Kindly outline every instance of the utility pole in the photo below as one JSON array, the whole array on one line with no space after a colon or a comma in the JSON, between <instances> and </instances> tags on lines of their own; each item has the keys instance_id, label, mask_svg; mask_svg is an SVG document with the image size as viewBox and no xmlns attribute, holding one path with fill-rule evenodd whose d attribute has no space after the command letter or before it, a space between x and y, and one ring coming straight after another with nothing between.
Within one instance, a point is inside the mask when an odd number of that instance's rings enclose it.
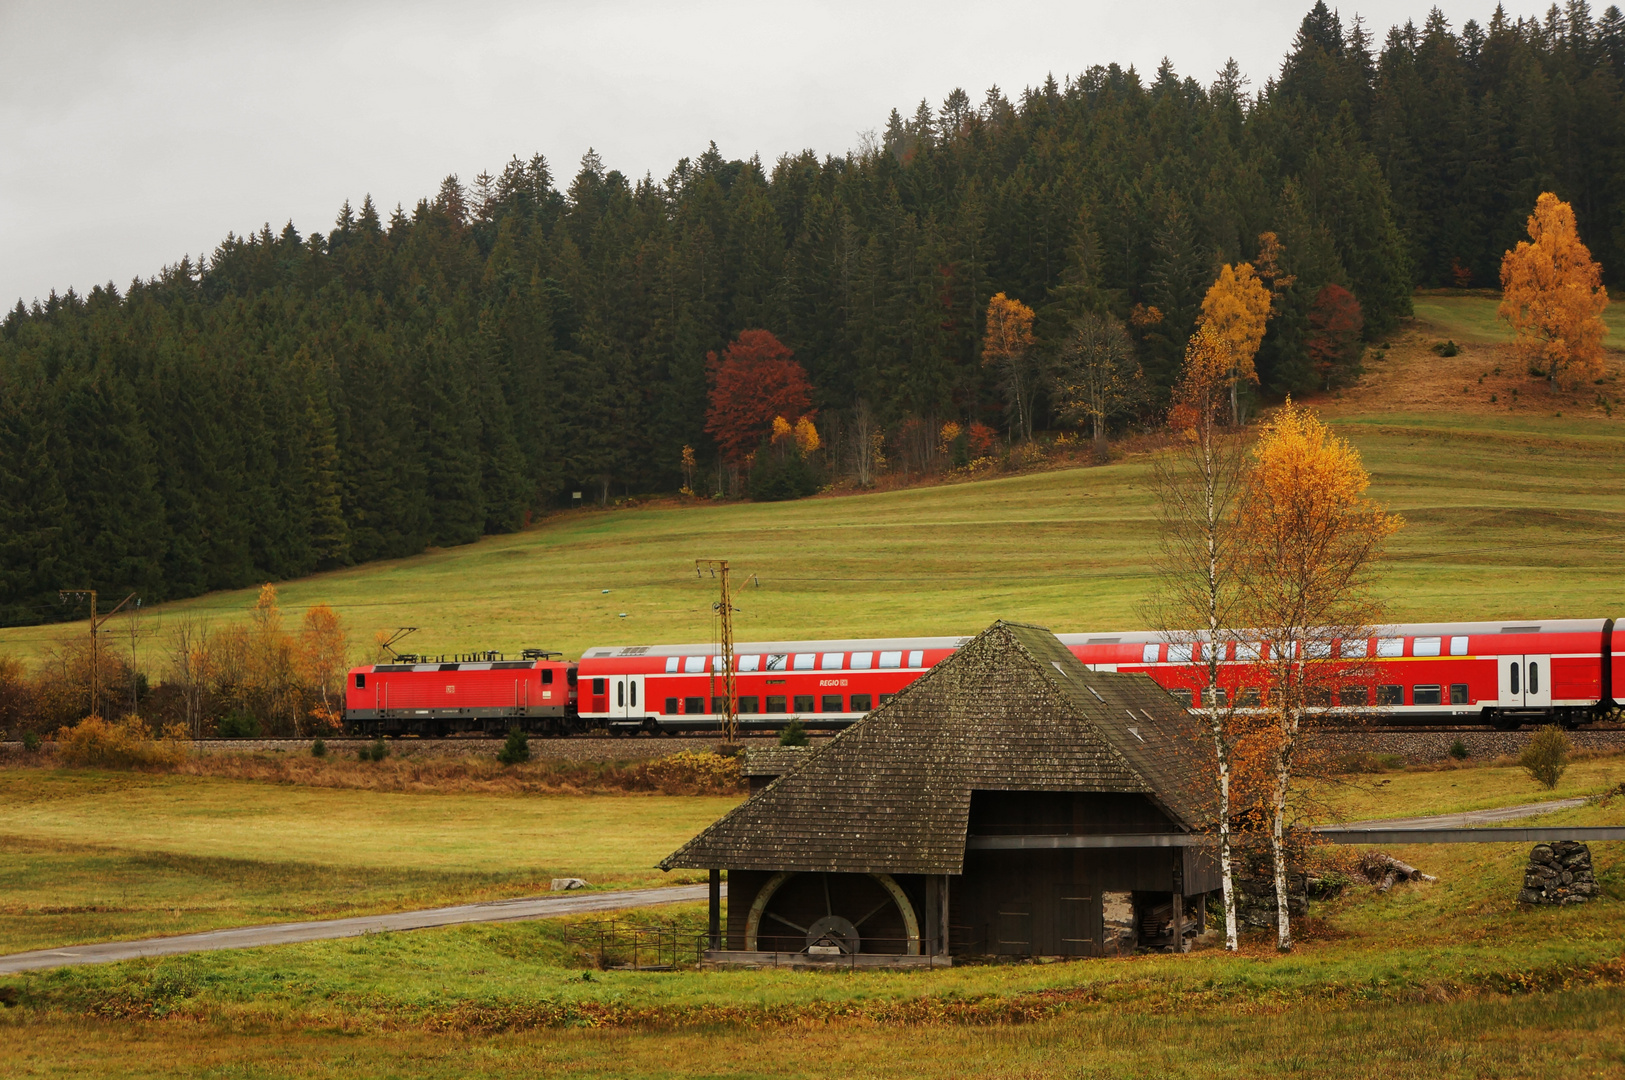
<instances>
[{"instance_id":1,"label":"utility pole","mask_svg":"<svg viewBox=\"0 0 1625 1080\"><path fill-rule=\"evenodd\" d=\"M723 696L723 723L726 741L731 743L737 740L737 698L733 654L733 632L731 618L732 611L729 580L729 563L725 560L696 559L697 578L709 570L713 578L720 578L720 600L714 607L719 619L719 638L724 689ZM714 689L715 674L713 670L712 682Z\"/></svg>"},{"instance_id":2,"label":"utility pole","mask_svg":"<svg viewBox=\"0 0 1625 1080\"><path fill-rule=\"evenodd\" d=\"M65 602L70 597L88 597L90 602L91 668L91 684L90 715L99 717L99 632L102 625L135 597L133 592L127 596L106 615L98 617L97 605L99 593L95 590L59 590L59 599Z\"/></svg>"},{"instance_id":3,"label":"utility pole","mask_svg":"<svg viewBox=\"0 0 1625 1080\"><path fill-rule=\"evenodd\" d=\"M131 715L139 717L137 674L138 670L137 653L137 641L139 613L142 601L138 597L130 610L129 622L131 657L130 679L131 701L132 706Z\"/></svg>"}]
</instances>

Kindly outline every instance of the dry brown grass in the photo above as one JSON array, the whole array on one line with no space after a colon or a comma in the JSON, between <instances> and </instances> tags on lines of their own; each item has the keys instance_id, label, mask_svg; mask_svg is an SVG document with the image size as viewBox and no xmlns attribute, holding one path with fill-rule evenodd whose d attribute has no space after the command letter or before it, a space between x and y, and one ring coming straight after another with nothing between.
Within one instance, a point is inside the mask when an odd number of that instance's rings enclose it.
<instances>
[{"instance_id":1,"label":"dry brown grass","mask_svg":"<svg viewBox=\"0 0 1625 1080\"><path fill-rule=\"evenodd\" d=\"M488 757L402 756L376 762L332 757L323 759L262 754L215 754L190 757L170 770L178 774L316 787L422 793L592 794L609 793L652 793L670 795L731 795L745 791L738 759L685 751L650 761L573 762L552 760L505 766Z\"/></svg>"}]
</instances>

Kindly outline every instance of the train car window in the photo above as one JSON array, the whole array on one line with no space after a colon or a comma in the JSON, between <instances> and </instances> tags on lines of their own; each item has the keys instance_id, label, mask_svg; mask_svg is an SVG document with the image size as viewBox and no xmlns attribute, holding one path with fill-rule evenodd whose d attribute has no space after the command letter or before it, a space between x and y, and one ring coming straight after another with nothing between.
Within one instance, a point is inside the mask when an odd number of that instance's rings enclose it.
<instances>
[{"instance_id":1,"label":"train car window","mask_svg":"<svg viewBox=\"0 0 1625 1080\"><path fill-rule=\"evenodd\" d=\"M908 662L908 667L913 668L919 668L924 666L924 654L923 650L914 650L909 653Z\"/></svg>"},{"instance_id":2,"label":"train car window","mask_svg":"<svg viewBox=\"0 0 1625 1080\"><path fill-rule=\"evenodd\" d=\"M768 695L766 698L766 712L772 714L781 714L787 712L786 703L786 697L781 695Z\"/></svg>"},{"instance_id":3,"label":"train car window","mask_svg":"<svg viewBox=\"0 0 1625 1080\"><path fill-rule=\"evenodd\" d=\"M1521 666L1519 661L1514 661L1509 664L1510 684L1510 694L1517 695L1521 693L1520 686L1520 676Z\"/></svg>"},{"instance_id":4,"label":"train car window","mask_svg":"<svg viewBox=\"0 0 1625 1080\"><path fill-rule=\"evenodd\" d=\"M554 681L554 669L543 669L541 673L541 682L545 685L551 685Z\"/></svg>"},{"instance_id":5,"label":"train car window","mask_svg":"<svg viewBox=\"0 0 1625 1080\"><path fill-rule=\"evenodd\" d=\"M1463 656L1468 655L1469 638L1465 636L1453 636L1450 640L1450 655L1455 656Z\"/></svg>"},{"instance_id":6,"label":"train car window","mask_svg":"<svg viewBox=\"0 0 1625 1080\"><path fill-rule=\"evenodd\" d=\"M1364 639L1341 640L1339 651L1341 657L1347 659L1362 659L1367 656L1368 648L1368 642Z\"/></svg>"},{"instance_id":7,"label":"train car window","mask_svg":"<svg viewBox=\"0 0 1625 1080\"><path fill-rule=\"evenodd\" d=\"M1188 663L1192 661L1193 652L1191 644L1169 644L1167 654L1169 663Z\"/></svg>"},{"instance_id":8,"label":"train car window","mask_svg":"<svg viewBox=\"0 0 1625 1080\"><path fill-rule=\"evenodd\" d=\"M624 681L617 681L617 707L625 707L625 685Z\"/></svg>"},{"instance_id":9,"label":"train car window","mask_svg":"<svg viewBox=\"0 0 1625 1080\"><path fill-rule=\"evenodd\" d=\"M824 653L821 658L821 668L824 670L841 670L843 658L845 654L840 652Z\"/></svg>"},{"instance_id":10,"label":"train car window","mask_svg":"<svg viewBox=\"0 0 1625 1080\"><path fill-rule=\"evenodd\" d=\"M359 689L364 689L366 685L366 677L365 673L357 673L354 678L355 687Z\"/></svg>"},{"instance_id":11,"label":"train car window","mask_svg":"<svg viewBox=\"0 0 1625 1080\"><path fill-rule=\"evenodd\" d=\"M1367 687L1344 687L1339 690L1339 705L1343 707L1364 707L1368 704L1369 696Z\"/></svg>"},{"instance_id":12,"label":"train car window","mask_svg":"<svg viewBox=\"0 0 1625 1080\"><path fill-rule=\"evenodd\" d=\"M822 695L820 712L833 713L842 712L842 696L838 695Z\"/></svg>"},{"instance_id":13,"label":"train car window","mask_svg":"<svg viewBox=\"0 0 1625 1080\"><path fill-rule=\"evenodd\" d=\"M814 695L796 695L793 701L793 708L796 713L810 713L814 711Z\"/></svg>"},{"instance_id":14,"label":"train car window","mask_svg":"<svg viewBox=\"0 0 1625 1080\"><path fill-rule=\"evenodd\" d=\"M1261 703L1261 695L1259 687L1243 687L1240 692L1237 705L1244 707L1258 707Z\"/></svg>"},{"instance_id":15,"label":"train car window","mask_svg":"<svg viewBox=\"0 0 1625 1080\"><path fill-rule=\"evenodd\" d=\"M595 695L602 695L606 693L606 684L607 680L604 678L594 678L592 681L592 693Z\"/></svg>"},{"instance_id":16,"label":"train car window","mask_svg":"<svg viewBox=\"0 0 1625 1080\"><path fill-rule=\"evenodd\" d=\"M707 658L704 656L691 656L684 659L684 672L688 674L695 674L704 673L706 669L706 662Z\"/></svg>"},{"instance_id":17,"label":"train car window","mask_svg":"<svg viewBox=\"0 0 1625 1080\"><path fill-rule=\"evenodd\" d=\"M1380 638L1378 642L1377 654L1378 658L1387 657L1399 657L1403 655L1404 638Z\"/></svg>"},{"instance_id":18,"label":"train car window","mask_svg":"<svg viewBox=\"0 0 1625 1080\"><path fill-rule=\"evenodd\" d=\"M1539 669L1539 665L1535 662L1530 662L1528 666L1528 687L1527 692L1530 694L1540 694Z\"/></svg>"},{"instance_id":19,"label":"train car window","mask_svg":"<svg viewBox=\"0 0 1625 1080\"><path fill-rule=\"evenodd\" d=\"M700 714L705 712L705 701L703 697L685 697L683 700L683 712L686 714Z\"/></svg>"},{"instance_id":20,"label":"train car window","mask_svg":"<svg viewBox=\"0 0 1625 1080\"><path fill-rule=\"evenodd\" d=\"M1260 658L1260 645L1256 643L1240 642L1235 645L1235 657L1237 661L1253 662Z\"/></svg>"},{"instance_id":21,"label":"train car window","mask_svg":"<svg viewBox=\"0 0 1625 1080\"><path fill-rule=\"evenodd\" d=\"M883 706L893 699L897 695L893 694L886 694L884 693L879 695L879 702L881 706Z\"/></svg>"},{"instance_id":22,"label":"train car window","mask_svg":"<svg viewBox=\"0 0 1625 1080\"><path fill-rule=\"evenodd\" d=\"M678 672L681 658L674 656L666 658L664 672L667 674L673 674Z\"/></svg>"},{"instance_id":23,"label":"train car window","mask_svg":"<svg viewBox=\"0 0 1625 1080\"><path fill-rule=\"evenodd\" d=\"M1380 685L1377 690L1377 706L1397 706L1403 704L1403 687L1398 685Z\"/></svg>"},{"instance_id":24,"label":"train car window","mask_svg":"<svg viewBox=\"0 0 1625 1080\"><path fill-rule=\"evenodd\" d=\"M667 715L674 715L678 713L678 698L674 697L667 697L665 700L665 706L664 713Z\"/></svg>"},{"instance_id":25,"label":"train car window","mask_svg":"<svg viewBox=\"0 0 1625 1080\"><path fill-rule=\"evenodd\" d=\"M1417 705L1438 705L1442 703L1441 692L1441 687L1437 685L1415 685L1412 689L1412 704Z\"/></svg>"},{"instance_id":26,"label":"train car window","mask_svg":"<svg viewBox=\"0 0 1625 1080\"><path fill-rule=\"evenodd\" d=\"M1322 640L1304 642L1304 654L1310 658L1323 659L1330 658L1332 654L1331 642Z\"/></svg>"},{"instance_id":27,"label":"train car window","mask_svg":"<svg viewBox=\"0 0 1625 1080\"><path fill-rule=\"evenodd\" d=\"M873 657L873 653L869 652L855 652L850 655L850 665L853 670L865 670L872 667Z\"/></svg>"},{"instance_id":28,"label":"train car window","mask_svg":"<svg viewBox=\"0 0 1625 1080\"><path fill-rule=\"evenodd\" d=\"M450 671L454 672L459 670L459 665L455 663L444 663L439 665L438 666L438 670L442 672Z\"/></svg>"},{"instance_id":29,"label":"train car window","mask_svg":"<svg viewBox=\"0 0 1625 1080\"><path fill-rule=\"evenodd\" d=\"M766 670L771 671L780 671L785 670L787 656L784 654L773 654L766 657Z\"/></svg>"},{"instance_id":30,"label":"train car window","mask_svg":"<svg viewBox=\"0 0 1625 1080\"><path fill-rule=\"evenodd\" d=\"M1159 651L1160 646L1156 644L1146 644L1142 650L1142 663L1157 663Z\"/></svg>"},{"instance_id":31,"label":"train car window","mask_svg":"<svg viewBox=\"0 0 1625 1080\"><path fill-rule=\"evenodd\" d=\"M1468 689L1468 684L1451 684L1450 689L1450 703L1454 705L1468 704L1469 700Z\"/></svg>"},{"instance_id":32,"label":"train car window","mask_svg":"<svg viewBox=\"0 0 1625 1080\"><path fill-rule=\"evenodd\" d=\"M872 708L872 699L870 694L852 694L850 700L852 712L869 712Z\"/></svg>"},{"instance_id":33,"label":"train car window","mask_svg":"<svg viewBox=\"0 0 1625 1080\"><path fill-rule=\"evenodd\" d=\"M809 671L815 669L817 658L817 654L813 653L803 653L794 655L792 669L798 671Z\"/></svg>"},{"instance_id":34,"label":"train car window","mask_svg":"<svg viewBox=\"0 0 1625 1080\"><path fill-rule=\"evenodd\" d=\"M880 653L879 662L879 668L900 668L902 663L902 651L884 651Z\"/></svg>"},{"instance_id":35,"label":"train car window","mask_svg":"<svg viewBox=\"0 0 1625 1080\"><path fill-rule=\"evenodd\" d=\"M747 695L738 697L738 710L740 714L755 714L760 712L759 703L759 698L754 695Z\"/></svg>"},{"instance_id":36,"label":"train car window","mask_svg":"<svg viewBox=\"0 0 1625 1080\"><path fill-rule=\"evenodd\" d=\"M1439 656L1441 652L1441 639L1437 637L1418 637L1413 640L1412 656Z\"/></svg>"},{"instance_id":37,"label":"train car window","mask_svg":"<svg viewBox=\"0 0 1625 1080\"><path fill-rule=\"evenodd\" d=\"M1226 707L1228 703L1228 695L1224 688L1207 687L1203 691L1204 703L1209 707Z\"/></svg>"},{"instance_id":38,"label":"train car window","mask_svg":"<svg viewBox=\"0 0 1625 1080\"><path fill-rule=\"evenodd\" d=\"M1174 698L1182 707L1188 708L1191 706L1193 696L1191 690L1182 688L1169 689L1170 696Z\"/></svg>"},{"instance_id":39,"label":"train car window","mask_svg":"<svg viewBox=\"0 0 1625 1080\"><path fill-rule=\"evenodd\" d=\"M722 697L713 697L711 700L711 712L715 714L722 714L726 712L726 699Z\"/></svg>"},{"instance_id":40,"label":"train car window","mask_svg":"<svg viewBox=\"0 0 1625 1080\"><path fill-rule=\"evenodd\" d=\"M1325 708L1331 706L1331 690L1327 687L1312 687L1307 690L1305 697L1310 706Z\"/></svg>"},{"instance_id":41,"label":"train car window","mask_svg":"<svg viewBox=\"0 0 1625 1080\"><path fill-rule=\"evenodd\" d=\"M760 670L761 657L757 655L747 655L739 658L738 671L743 672L752 672Z\"/></svg>"},{"instance_id":42,"label":"train car window","mask_svg":"<svg viewBox=\"0 0 1625 1080\"><path fill-rule=\"evenodd\" d=\"M635 708L638 704L638 684L634 681L629 681L629 705Z\"/></svg>"}]
</instances>

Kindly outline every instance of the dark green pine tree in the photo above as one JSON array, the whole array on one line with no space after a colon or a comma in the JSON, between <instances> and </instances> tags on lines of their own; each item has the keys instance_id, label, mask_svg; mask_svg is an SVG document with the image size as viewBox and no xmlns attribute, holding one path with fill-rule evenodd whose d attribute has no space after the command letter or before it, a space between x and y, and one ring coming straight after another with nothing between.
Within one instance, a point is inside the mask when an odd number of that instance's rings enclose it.
<instances>
[{"instance_id":1,"label":"dark green pine tree","mask_svg":"<svg viewBox=\"0 0 1625 1080\"><path fill-rule=\"evenodd\" d=\"M470 543L482 535L486 519L486 507L483 492L478 415L471 403L466 377L466 363L459 363L449 342L437 334L423 342L417 368L416 426L421 436L429 543L440 547Z\"/></svg>"}]
</instances>

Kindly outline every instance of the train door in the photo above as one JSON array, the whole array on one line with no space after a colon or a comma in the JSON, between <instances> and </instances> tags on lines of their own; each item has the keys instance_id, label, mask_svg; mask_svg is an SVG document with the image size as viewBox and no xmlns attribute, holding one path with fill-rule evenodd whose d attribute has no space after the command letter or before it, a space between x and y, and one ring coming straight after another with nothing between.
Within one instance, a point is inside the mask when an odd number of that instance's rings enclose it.
<instances>
[{"instance_id":1,"label":"train door","mask_svg":"<svg viewBox=\"0 0 1625 1080\"><path fill-rule=\"evenodd\" d=\"M644 675L616 675L609 678L610 713L613 718L640 718L646 714L642 700Z\"/></svg>"},{"instance_id":2,"label":"train door","mask_svg":"<svg viewBox=\"0 0 1625 1080\"><path fill-rule=\"evenodd\" d=\"M1550 655L1502 655L1498 663L1499 707L1504 708L1548 708L1551 704Z\"/></svg>"}]
</instances>

